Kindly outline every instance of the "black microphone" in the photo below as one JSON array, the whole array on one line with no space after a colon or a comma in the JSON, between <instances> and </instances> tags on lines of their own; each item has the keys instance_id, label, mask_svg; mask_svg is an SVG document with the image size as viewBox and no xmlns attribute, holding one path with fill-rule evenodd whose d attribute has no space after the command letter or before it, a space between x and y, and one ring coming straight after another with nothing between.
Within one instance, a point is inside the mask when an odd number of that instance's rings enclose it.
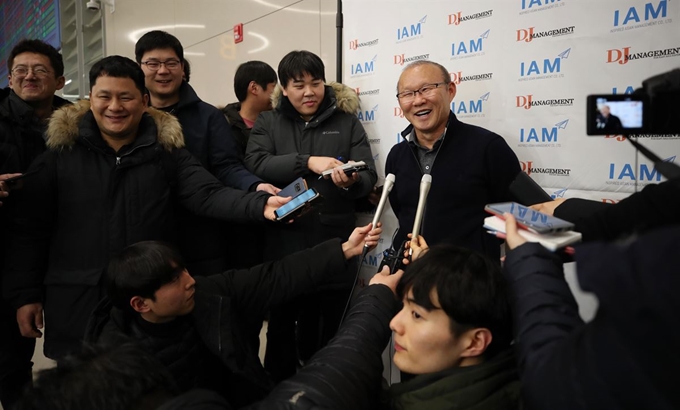
<instances>
[{"instance_id":1,"label":"black microphone","mask_svg":"<svg viewBox=\"0 0 680 410\"><path fill-rule=\"evenodd\" d=\"M430 188L432 182L432 178L430 174L424 174L421 180L419 201L417 207L414 223L412 231L412 239L416 239L418 236L421 228L425 207L426 201ZM413 254L412 253L412 248L409 248L409 255Z\"/></svg>"},{"instance_id":2,"label":"black microphone","mask_svg":"<svg viewBox=\"0 0 680 410\"><path fill-rule=\"evenodd\" d=\"M375 229L381 217L383 212L390 193L392 189L396 179L394 174L391 173L386 176L381 197L378 205L373 219L372 224L373 229ZM368 245L364 245L364 252L369 248Z\"/></svg>"}]
</instances>

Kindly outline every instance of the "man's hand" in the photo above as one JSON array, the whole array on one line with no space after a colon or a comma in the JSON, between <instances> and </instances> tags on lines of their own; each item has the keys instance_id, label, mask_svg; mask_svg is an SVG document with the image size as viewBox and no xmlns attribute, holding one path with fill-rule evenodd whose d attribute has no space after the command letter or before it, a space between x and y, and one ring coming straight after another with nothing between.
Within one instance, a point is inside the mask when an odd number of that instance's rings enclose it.
<instances>
[{"instance_id":1,"label":"man's hand","mask_svg":"<svg viewBox=\"0 0 680 410\"><path fill-rule=\"evenodd\" d=\"M272 196L268 198L268 199L264 209L264 217L269 220L274 221L276 220L276 216L274 211L291 200L292 200L292 197L286 197Z\"/></svg>"},{"instance_id":2,"label":"man's hand","mask_svg":"<svg viewBox=\"0 0 680 410\"><path fill-rule=\"evenodd\" d=\"M361 255L365 244L370 249L374 248L378 242L382 232L381 223L378 223L378 228L372 229L372 223L370 223L365 226L355 228L348 240L342 244L342 249L346 259L350 259L351 257Z\"/></svg>"},{"instance_id":3,"label":"man's hand","mask_svg":"<svg viewBox=\"0 0 680 410\"><path fill-rule=\"evenodd\" d=\"M322 156L310 156L308 160L307 167L313 172L320 175L326 170L334 168L338 166L343 166L343 163L335 158Z\"/></svg>"},{"instance_id":4,"label":"man's hand","mask_svg":"<svg viewBox=\"0 0 680 410\"><path fill-rule=\"evenodd\" d=\"M16 177L22 175L19 173L15 173L13 174L4 174L0 175L0 199L4 198L8 196L11 189L9 185L10 184L5 183L4 181L10 178ZM2 201L0 201L0 206L2 205Z\"/></svg>"},{"instance_id":5,"label":"man's hand","mask_svg":"<svg viewBox=\"0 0 680 410\"><path fill-rule=\"evenodd\" d=\"M506 236L505 240L508 247L511 250L516 248L527 242L520 234L519 236L516 220L509 212L504 214L506 229Z\"/></svg>"},{"instance_id":6,"label":"man's hand","mask_svg":"<svg viewBox=\"0 0 680 410\"><path fill-rule=\"evenodd\" d=\"M422 235L418 235L418 237L414 239L410 233L406 236L411 240L406 244L404 254L404 258L402 262L404 265L408 265L411 262L416 260L429 250L429 246ZM408 252L410 248L412 251ZM410 253L410 259L408 258Z\"/></svg>"},{"instance_id":7,"label":"man's hand","mask_svg":"<svg viewBox=\"0 0 680 410\"><path fill-rule=\"evenodd\" d=\"M352 173L350 177L339 167L335 167L331 175L331 178L333 182L337 187L346 189L358 181L359 181L360 177L357 172Z\"/></svg>"},{"instance_id":8,"label":"man's hand","mask_svg":"<svg viewBox=\"0 0 680 410\"><path fill-rule=\"evenodd\" d=\"M17 320L22 336L29 338L38 338L42 337L42 332L39 330L43 328L43 307L41 303L34 303L22 306L18 309L16 314Z\"/></svg>"},{"instance_id":9,"label":"man's hand","mask_svg":"<svg viewBox=\"0 0 680 410\"><path fill-rule=\"evenodd\" d=\"M558 198L554 200L530 206L531 209L553 216L555 209L563 203L567 199L563 198Z\"/></svg>"},{"instance_id":10,"label":"man's hand","mask_svg":"<svg viewBox=\"0 0 680 410\"><path fill-rule=\"evenodd\" d=\"M386 265L382 271L374 275L369 282L369 286L379 284L385 285L389 287L396 296L396 288L404 272L403 270L398 270L394 275L390 275L389 269Z\"/></svg>"},{"instance_id":11,"label":"man's hand","mask_svg":"<svg viewBox=\"0 0 680 410\"><path fill-rule=\"evenodd\" d=\"M256 191L263 191L269 193L273 195L276 195L282 190L271 184L267 183L261 183L256 187Z\"/></svg>"}]
</instances>

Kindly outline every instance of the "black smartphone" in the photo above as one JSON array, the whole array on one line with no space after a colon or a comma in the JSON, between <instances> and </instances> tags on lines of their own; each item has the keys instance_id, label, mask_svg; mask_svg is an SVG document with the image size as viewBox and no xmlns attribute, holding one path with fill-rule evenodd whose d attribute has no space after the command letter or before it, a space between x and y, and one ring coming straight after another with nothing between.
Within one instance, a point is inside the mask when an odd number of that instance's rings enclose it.
<instances>
[{"instance_id":1,"label":"black smartphone","mask_svg":"<svg viewBox=\"0 0 680 410\"><path fill-rule=\"evenodd\" d=\"M572 223L561 219L532 209L528 207L515 202L509 202L505 203L487 204L484 210L503 219L503 213L511 213L515 218L519 226L532 232L541 234L561 232L572 230L574 226Z\"/></svg>"},{"instance_id":2,"label":"black smartphone","mask_svg":"<svg viewBox=\"0 0 680 410\"><path fill-rule=\"evenodd\" d=\"M34 174L37 173L40 168L39 167L28 171L28 172L22 174L5 180L3 182L10 186L17 184L17 183L25 178Z\"/></svg>"},{"instance_id":3,"label":"black smartphone","mask_svg":"<svg viewBox=\"0 0 680 410\"><path fill-rule=\"evenodd\" d=\"M315 199L319 196L318 192L314 188L310 188L295 197L290 201L284 205L275 210L276 221L279 221L285 219L298 210L307 204Z\"/></svg>"},{"instance_id":4,"label":"black smartphone","mask_svg":"<svg viewBox=\"0 0 680 410\"><path fill-rule=\"evenodd\" d=\"M302 177L298 177L295 181L284 188L276 195L283 197L295 197L307 190L307 183Z\"/></svg>"}]
</instances>

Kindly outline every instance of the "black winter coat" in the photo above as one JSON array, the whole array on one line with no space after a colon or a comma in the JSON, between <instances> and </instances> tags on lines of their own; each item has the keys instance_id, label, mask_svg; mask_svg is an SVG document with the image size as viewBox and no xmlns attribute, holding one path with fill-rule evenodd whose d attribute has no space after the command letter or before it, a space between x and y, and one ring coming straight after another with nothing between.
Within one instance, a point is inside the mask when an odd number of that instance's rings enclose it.
<instances>
[{"instance_id":1,"label":"black winter coat","mask_svg":"<svg viewBox=\"0 0 680 410\"><path fill-rule=\"evenodd\" d=\"M337 334L326 347L316 353L311 360L294 376L280 383L265 400L248 408L249 410L290 409L332 409L373 410L381 408L382 372L383 368L382 353L391 336L388 324L398 311L400 304L387 286L381 285L370 285L359 294Z\"/></svg>"},{"instance_id":2,"label":"black winter coat","mask_svg":"<svg viewBox=\"0 0 680 410\"><path fill-rule=\"evenodd\" d=\"M96 285L110 257L129 245L143 240L175 241L174 205L178 202L197 214L233 221L264 221L263 211L268 195L259 193L250 194L224 187L184 149L181 129L173 116L151 109L141 120L136 141L115 153L104 141L86 101L54 112L48 128L48 150L31 165L39 172L26 179L20 194L18 212L7 263L4 293L15 307L42 301L42 285Z\"/></svg>"},{"instance_id":3,"label":"black winter coat","mask_svg":"<svg viewBox=\"0 0 680 410\"><path fill-rule=\"evenodd\" d=\"M431 169L432 183L427 200L421 232L429 244L451 243L484 253L497 260L500 255L500 242L483 228L483 219L489 215L484 210L485 204L511 201L509 186L520 171L520 165L516 156L502 137L486 129L461 122L450 112L448 128ZM386 161L385 174L394 173L396 181L390 195L390 203L399 222L399 230L394 241L396 249L412 230L419 198L419 185L423 175L413 145L406 139L414 128L410 126L402 132L404 140L392 148Z\"/></svg>"},{"instance_id":4,"label":"black winter coat","mask_svg":"<svg viewBox=\"0 0 680 410\"><path fill-rule=\"evenodd\" d=\"M180 122L187 150L197 157L206 169L225 185L247 191L255 184L263 181L245 168L242 153L233 137L231 129L222 112L215 107L201 100L191 86L184 81L180 88L180 101L172 113Z\"/></svg>"},{"instance_id":5,"label":"black winter coat","mask_svg":"<svg viewBox=\"0 0 680 410\"><path fill-rule=\"evenodd\" d=\"M655 231L624 244L602 243L584 244L576 247L577 275L581 288L596 295L600 301L596 317L586 325L580 317L577 304L564 277L560 260L537 243L527 243L508 253L504 272L509 281L515 328L516 347L524 396L530 409L572 410L591 409L679 409L680 401L675 374L680 366L680 328L678 324L680 277L677 266L677 256L680 249L680 226Z\"/></svg>"},{"instance_id":6,"label":"black winter coat","mask_svg":"<svg viewBox=\"0 0 680 410\"><path fill-rule=\"evenodd\" d=\"M338 239L325 242L312 249L302 251L275 262L268 262L249 269L227 271L220 274L196 278L195 308L189 317L201 340L213 355L219 359L233 375L249 382L248 388L241 385L241 391L229 391L229 399L232 404L245 396L254 400L263 398L273 385L260 363L257 353L247 341L246 322L249 317L261 317L272 307L286 302L305 292L311 291L331 278L345 272L347 264ZM143 332L136 323L132 315L112 306L106 299L98 307L91 319L86 332L86 341L92 343L118 343L129 338L135 339L167 365L175 377L183 377L172 370L181 367L185 357L177 346L166 346L163 341Z\"/></svg>"}]
</instances>

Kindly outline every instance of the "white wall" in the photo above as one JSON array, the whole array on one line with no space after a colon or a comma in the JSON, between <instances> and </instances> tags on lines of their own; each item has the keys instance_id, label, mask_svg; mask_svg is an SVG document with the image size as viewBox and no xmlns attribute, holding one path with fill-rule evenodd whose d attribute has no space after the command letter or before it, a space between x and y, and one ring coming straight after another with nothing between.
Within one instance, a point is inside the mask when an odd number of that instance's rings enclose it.
<instances>
[{"instance_id":1,"label":"white wall","mask_svg":"<svg viewBox=\"0 0 680 410\"><path fill-rule=\"evenodd\" d=\"M185 56L191 63L191 84L203 100L215 105L223 105L236 100L233 91L233 77L238 64L250 60L260 60L266 62L276 69L281 58L290 51L297 49L305 49L320 55L326 66L327 81L335 81L336 49L335 18L336 0L115 0L115 11L110 13L111 7L107 6L105 13L106 55L120 54L134 59L134 46L137 39L146 32L155 29L165 30L176 36L184 46ZM233 26L238 23L244 23L244 41L238 44L233 43Z\"/></svg>"}]
</instances>

